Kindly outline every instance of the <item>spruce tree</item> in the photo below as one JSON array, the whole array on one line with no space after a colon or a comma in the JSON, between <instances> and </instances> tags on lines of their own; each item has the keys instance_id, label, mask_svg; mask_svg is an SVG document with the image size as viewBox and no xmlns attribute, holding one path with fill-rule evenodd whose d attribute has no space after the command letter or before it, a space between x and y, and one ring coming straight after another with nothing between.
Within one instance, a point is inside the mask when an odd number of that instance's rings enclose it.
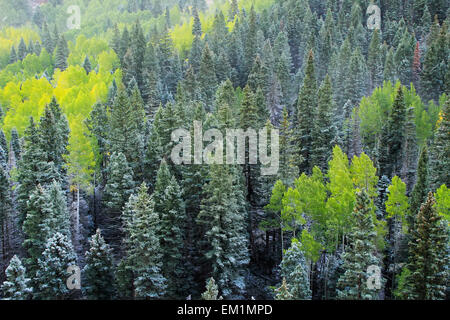
<instances>
[{"instance_id":1,"label":"spruce tree","mask_svg":"<svg viewBox=\"0 0 450 320\"><path fill-rule=\"evenodd\" d=\"M33 291L33 290L30 284L30 280L27 276L25 267L22 264L21 260L15 254L9 264L5 272L6 276L6 281L2 284L1 289L3 296L5 300L25 300L29 299Z\"/></svg>"},{"instance_id":2,"label":"spruce tree","mask_svg":"<svg viewBox=\"0 0 450 320\"><path fill-rule=\"evenodd\" d=\"M287 249L283 256L283 259L281 263L281 275L288 286L288 295L292 297L293 300L310 300L312 293L310 289L308 270L306 260L299 241L294 238L289 249Z\"/></svg>"},{"instance_id":3,"label":"spruce tree","mask_svg":"<svg viewBox=\"0 0 450 320\"><path fill-rule=\"evenodd\" d=\"M450 165L450 99L448 97L441 112L437 130L436 130L433 142L430 150L431 178L433 189L436 189L443 184L450 186L450 174L448 169Z\"/></svg>"},{"instance_id":4,"label":"spruce tree","mask_svg":"<svg viewBox=\"0 0 450 320\"><path fill-rule=\"evenodd\" d=\"M131 196L127 205L132 214L126 215L125 224L125 228L127 235L126 243L127 247L127 257L128 265L132 267L133 273L134 297L141 299L153 299L162 298L165 294L166 286L166 280L162 274L162 255L157 234L158 226L160 222L158 215L154 209L155 205L153 197L148 195L148 189L144 182L140 187L135 195Z\"/></svg>"},{"instance_id":5,"label":"spruce tree","mask_svg":"<svg viewBox=\"0 0 450 320\"><path fill-rule=\"evenodd\" d=\"M346 252L343 255L343 266L344 272L338 280L338 299L368 300L372 300L376 299L378 295L378 290L368 288L369 275L367 272L370 265L379 266L380 264L376 255L375 237L376 237L375 227L373 219L374 217L371 211L371 202L368 194L364 191L358 191L356 197L356 202L353 214L353 218L355 223L351 230L349 237L350 245Z\"/></svg>"},{"instance_id":6,"label":"spruce tree","mask_svg":"<svg viewBox=\"0 0 450 320\"><path fill-rule=\"evenodd\" d=\"M104 214L105 221L104 228L105 237L115 250L119 244L120 232L119 228L120 224L120 216L122 209L134 190L135 186L132 170L131 170L125 157L122 153L112 153L107 169L108 177L104 192L103 201L105 209Z\"/></svg>"},{"instance_id":7,"label":"spruce tree","mask_svg":"<svg viewBox=\"0 0 450 320\"><path fill-rule=\"evenodd\" d=\"M66 285L69 274L67 271L70 266L76 265L76 256L72 244L68 238L60 233L58 232L46 241L45 249L39 259L39 268L36 274L36 280L38 284L38 288L36 294L37 298L45 300L64 300L70 298L70 292Z\"/></svg>"},{"instance_id":8,"label":"spruce tree","mask_svg":"<svg viewBox=\"0 0 450 320\"><path fill-rule=\"evenodd\" d=\"M12 151L14 154L14 156L16 163L21 159L21 154L22 150L18 132L16 128L13 128L11 131L11 148L10 152Z\"/></svg>"},{"instance_id":9,"label":"spruce tree","mask_svg":"<svg viewBox=\"0 0 450 320\"><path fill-rule=\"evenodd\" d=\"M63 71L67 69L68 65L67 59L69 54L69 51L66 40L65 40L64 36L61 36L58 40L56 49L55 60L55 68L57 68Z\"/></svg>"},{"instance_id":10,"label":"spruce tree","mask_svg":"<svg viewBox=\"0 0 450 320\"><path fill-rule=\"evenodd\" d=\"M85 285L83 286L88 299L93 300L108 300L114 297L114 267L112 257L112 251L103 238L99 229L96 232L92 237L90 241L90 249L86 253L86 264L83 270Z\"/></svg>"},{"instance_id":11,"label":"spruce tree","mask_svg":"<svg viewBox=\"0 0 450 320\"><path fill-rule=\"evenodd\" d=\"M91 61L90 63L89 57L87 54L83 63L83 65L82 65L86 72L86 74L89 74L92 70Z\"/></svg>"},{"instance_id":12,"label":"spruce tree","mask_svg":"<svg viewBox=\"0 0 450 320\"><path fill-rule=\"evenodd\" d=\"M297 119L294 127L295 133L295 148L297 155L302 157L302 162L298 164L300 172L310 172L312 168L311 163L312 141L314 118L317 106L317 89L316 78L314 68L314 59L312 51L309 51L305 77L301 88L299 94L297 105Z\"/></svg>"},{"instance_id":13,"label":"spruce tree","mask_svg":"<svg viewBox=\"0 0 450 320\"><path fill-rule=\"evenodd\" d=\"M27 48L23 38L22 37L18 46L17 56L18 60L22 60L21 61L27 56Z\"/></svg>"},{"instance_id":14,"label":"spruce tree","mask_svg":"<svg viewBox=\"0 0 450 320\"><path fill-rule=\"evenodd\" d=\"M411 215L409 223L410 228L413 228L414 223L416 215L419 211L421 205L426 199L427 195L429 191L429 168L428 163L429 161L428 156L428 152L425 146L422 151L420 156L417 170L417 174L416 183L413 190L411 194L410 201Z\"/></svg>"},{"instance_id":15,"label":"spruce tree","mask_svg":"<svg viewBox=\"0 0 450 320\"><path fill-rule=\"evenodd\" d=\"M218 298L219 292L218 287L215 282L214 278L211 278L207 281L206 290L203 294L202 292L202 299L205 300L222 300L222 297Z\"/></svg>"},{"instance_id":16,"label":"spruce tree","mask_svg":"<svg viewBox=\"0 0 450 320\"><path fill-rule=\"evenodd\" d=\"M395 99L390 113L387 122L388 146L388 169L385 175L391 176L400 174L403 154L404 130L406 119L406 104L404 98L403 87L400 86L397 91Z\"/></svg>"},{"instance_id":17,"label":"spruce tree","mask_svg":"<svg viewBox=\"0 0 450 320\"><path fill-rule=\"evenodd\" d=\"M245 267L248 263L247 240L245 235L246 223L245 213L240 205L240 199L242 199L242 190L238 183L233 187L234 178L230 167L222 165L214 164L210 166L209 182L204 188L205 197L202 203L200 212L197 218L197 222L202 230L203 237L199 244L199 249L203 254L203 258L201 262L202 268L206 273L216 279L220 291L225 298L242 295L245 290L244 274L243 273Z\"/></svg>"},{"instance_id":18,"label":"spruce tree","mask_svg":"<svg viewBox=\"0 0 450 320\"><path fill-rule=\"evenodd\" d=\"M432 192L429 192L427 200L423 203L417 216L409 245L410 251L410 261L407 267L411 273L407 280L410 290L408 293L408 298L422 300L436 300L445 299L445 293L447 282L447 268L448 255L446 254L447 238L446 222L442 221L442 216L439 215L436 209L435 202Z\"/></svg>"},{"instance_id":19,"label":"spruce tree","mask_svg":"<svg viewBox=\"0 0 450 320\"><path fill-rule=\"evenodd\" d=\"M213 53L209 48L207 43L204 48L201 60L198 77L199 86L202 94L202 99L205 105L208 110L212 110L212 106L214 95L216 91L217 83L216 74L214 66Z\"/></svg>"},{"instance_id":20,"label":"spruce tree","mask_svg":"<svg viewBox=\"0 0 450 320\"><path fill-rule=\"evenodd\" d=\"M333 146L336 145L337 141L336 135L337 135L336 129L333 123L332 116L333 106L331 82L330 77L327 75L321 85L318 92L318 106L314 121L314 126L312 138L311 166L318 166L322 171L326 170L328 162L331 156Z\"/></svg>"},{"instance_id":21,"label":"spruce tree","mask_svg":"<svg viewBox=\"0 0 450 320\"><path fill-rule=\"evenodd\" d=\"M2 255L3 259L7 258L9 244L8 243L8 220L11 216L12 211L13 207L12 208L13 203L11 197L11 191L9 178L8 174L6 170L0 166L0 229L1 239ZM0 150L1 153L1 147Z\"/></svg>"}]
</instances>

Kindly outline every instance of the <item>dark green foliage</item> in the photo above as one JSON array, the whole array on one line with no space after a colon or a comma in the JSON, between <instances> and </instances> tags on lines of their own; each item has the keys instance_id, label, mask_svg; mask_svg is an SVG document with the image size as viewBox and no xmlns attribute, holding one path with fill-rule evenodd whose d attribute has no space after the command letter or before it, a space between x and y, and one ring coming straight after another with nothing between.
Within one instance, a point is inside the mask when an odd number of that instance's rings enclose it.
<instances>
[{"instance_id":1,"label":"dark green foliage","mask_svg":"<svg viewBox=\"0 0 450 320\"><path fill-rule=\"evenodd\" d=\"M442 217L438 213L435 207L435 200L432 193L430 192L426 201L421 207L416 219L415 225L412 231L412 238L409 244L410 252L410 261L407 267L411 273L407 280L409 287L408 298L412 299L427 300L436 300L445 299L445 293L447 281L447 269L446 269L448 257L446 254L447 238L446 222L442 221Z\"/></svg>"},{"instance_id":2,"label":"dark green foliage","mask_svg":"<svg viewBox=\"0 0 450 320\"><path fill-rule=\"evenodd\" d=\"M111 251L110 247L106 243L101 235L100 230L97 230L90 242L90 249L86 253L86 265L83 270L84 278L86 282L84 288L87 298L91 300L108 300L112 298L114 293L114 269Z\"/></svg>"}]
</instances>

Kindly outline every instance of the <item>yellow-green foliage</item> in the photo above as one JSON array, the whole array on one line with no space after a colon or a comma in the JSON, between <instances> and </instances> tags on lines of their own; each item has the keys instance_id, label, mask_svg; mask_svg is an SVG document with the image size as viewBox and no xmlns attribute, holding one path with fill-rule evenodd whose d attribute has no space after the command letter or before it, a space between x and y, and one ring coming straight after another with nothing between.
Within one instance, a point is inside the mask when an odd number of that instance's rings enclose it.
<instances>
[{"instance_id":1,"label":"yellow-green foliage","mask_svg":"<svg viewBox=\"0 0 450 320\"><path fill-rule=\"evenodd\" d=\"M369 145L373 144L375 137L380 135L387 116L391 110L395 97L397 91L401 84L398 82L394 85L390 82L385 82L382 87L376 88L373 92L371 96L362 98L359 110L359 114L361 121L361 134L365 143ZM407 107L414 107L416 131L418 144L422 147L431 136L437 121L440 107L430 103L427 107L416 93L414 86L410 89L404 88L404 98Z\"/></svg>"},{"instance_id":2,"label":"yellow-green foliage","mask_svg":"<svg viewBox=\"0 0 450 320\"><path fill-rule=\"evenodd\" d=\"M6 66L9 60L11 48L13 45L17 48L17 47L20 42L21 38L23 38L27 46L31 39L34 42L41 39L40 38L37 32L27 27L19 28L8 27L0 30L0 69Z\"/></svg>"}]
</instances>

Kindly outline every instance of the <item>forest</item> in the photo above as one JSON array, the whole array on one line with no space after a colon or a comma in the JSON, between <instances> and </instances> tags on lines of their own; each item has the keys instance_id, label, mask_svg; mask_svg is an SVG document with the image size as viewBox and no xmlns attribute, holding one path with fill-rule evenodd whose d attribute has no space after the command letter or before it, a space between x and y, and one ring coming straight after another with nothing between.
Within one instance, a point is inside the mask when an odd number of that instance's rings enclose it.
<instances>
[{"instance_id":1,"label":"forest","mask_svg":"<svg viewBox=\"0 0 450 320\"><path fill-rule=\"evenodd\" d=\"M443 0L0 0L0 300L429 300L449 300L450 291L450 2ZM260 133L259 145L243 136L244 151L235 143L216 139L230 129L254 130ZM206 134L198 140L184 140L183 162L173 161L179 142L176 131L197 137L199 122ZM252 150L278 161L275 174L264 174L265 162L252 161ZM242 151L240 162L230 164L220 152L226 147ZM261 132L270 141L267 151L261 143Z\"/></svg>"}]
</instances>

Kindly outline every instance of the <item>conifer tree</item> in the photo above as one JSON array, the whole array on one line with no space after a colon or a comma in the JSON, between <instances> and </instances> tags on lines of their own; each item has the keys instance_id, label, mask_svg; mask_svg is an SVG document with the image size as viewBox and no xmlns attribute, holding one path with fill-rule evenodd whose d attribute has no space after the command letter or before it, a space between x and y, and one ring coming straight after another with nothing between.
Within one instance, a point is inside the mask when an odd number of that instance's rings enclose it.
<instances>
[{"instance_id":1,"label":"conifer tree","mask_svg":"<svg viewBox=\"0 0 450 320\"><path fill-rule=\"evenodd\" d=\"M202 292L202 299L205 300L222 300L222 297L218 298L219 292L218 287L215 282L213 277L212 279L212 277L207 281L206 290L203 294Z\"/></svg>"},{"instance_id":2,"label":"conifer tree","mask_svg":"<svg viewBox=\"0 0 450 320\"><path fill-rule=\"evenodd\" d=\"M293 300L293 296L290 292L288 284L287 286L286 278L283 278L283 279L282 283L280 287L276 289L276 294L275 299L278 300Z\"/></svg>"},{"instance_id":3,"label":"conifer tree","mask_svg":"<svg viewBox=\"0 0 450 320\"><path fill-rule=\"evenodd\" d=\"M5 300L25 300L29 299L31 294L32 294L33 290L30 284L30 280L26 274L26 270L21 261L15 254L10 262L8 267L5 272L6 276L6 281L2 284L1 289Z\"/></svg>"},{"instance_id":4,"label":"conifer tree","mask_svg":"<svg viewBox=\"0 0 450 320\"><path fill-rule=\"evenodd\" d=\"M318 106L314 121L315 120L312 138L311 164L314 166L318 166L322 171L326 170L328 162L331 156L333 146L337 144L336 129L333 123L332 118L333 105L332 94L331 81L328 75L327 75L321 85L318 92Z\"/></svg>"},{"instance_id":5,"label":"conifer tree","mask_svg":"<svg viewBox=\"0 0 450 320\"><path fill-rule=\"evenodd\" d=\"M28 267L30 274L34 276L38 268L38 260L44 250L47 239L51 236L52 232L51 226L53 215L52 201L47 191L42 186L38 185L29 196L29 200L27 201L26 216L23 225L23 229L25 236L23 245L27 252L27 258L26 263Z\"/></svg>"},{"instance_id":6,"label":"conifer tree","mask_svg":"<svg viewBox=\"0 0 450 320\"><path fill-rule=\"evenodd\" d=\"M428 165L429 161L427 148L425 146L421 153L419 160L417 171L417 181L411 194L410 202L411 214L411 219L409 223L410 228L413 228L414 221L416 216L419 211L421 205L426 199L426 197L429 191L429 169Z\"/></svg>"},{"instance_id":7,"label":"conifer tree","mask_svg":"<svg viewBox=\"0 0 450 320\"><path fill-rule=\"evenodd\" d=\"M114 269L111 250L109 246L103 238L99 229L97 229L96 234L93 235L90 242L90 249L86 253L86 264L83 270L84 278L87 283L83 286L88 299L93 300L108 300L112 298L114 294Z\"/></svg>"},{"instance_id":8,"label":"conifer tree","mask_svg":"<svg viewBox=\"0 0 450 320\"><path fill-rule=\"evenodd\" d=\"M238 186L234 187L233 182L234 178L230 168L227 166L214 164L210 166L210 181L204 188L205 197L202 203L200 212L197 218L197 222L201 228L203 237L199 244L199 248L204 254L202 261L202 267L207 273L217 280L218 287L225 298L241 295L245 291L245 287L243 269L248 263L247 240L245 235L246 225L245 213L240 205L237 192L241 191L240 197L242 200L242 189Z\"/></svg>"},{"instance_id":9,"label":"conifer tree","mask_svg":"<svg viewBox=\"0 0 450 320\"><path fill-rule=\"evenodd\" d=\"M18 180L20 183L18 186L18 202L20 213L19 220L21 225L22 224L27 214L28 200L31 194L35 189L38 184L45 185L59 179L59 174L57 173L53 163L48 163L45 151L42 148L41 138L36 127L32 117L30 117L30 126L25 130L24 145L24 150L21 159L18 164Z\"/></svg>"},{"instance_id":10,"label":"conifer tree","mask_svg":"<svg viewBox=\"0 0 450 320\"><path fill-rule=\"evenodd\" d=\"M311 299L311 294L307 264L299 241L294 238L289 249L286 250L281 263L281 275L288 286L288 295L292 297L293 300L307 300Z\"/></svg>"},{"instance_id":11,"label":"conifer tree","mask_svg":"<svg viewBox=\"0 0 450 320\"><path fill-rule=\"evenodd\" d=\"M202 95L202 99L208 110L212 110L212 106L214 95L216 91L217 83L216 74L214 66L213 54L209 47L207 43L204 48L200 64L199 73L197 78Z\"/></svg>"},{"instance_id":12,"label":"conifer tree","mask_svg":"<svg viewBox=\"0 0 450 320\"><path fill-rule=\"evenodd\" d=\"M0 228L2 251L2 255L3 259L7 258L9 244L8 243L8 220L11 216L12 211L13 207L12 208L13 203L11 197L11 191L9 177L7 171L0 165ZM0 151L1 153L1 146Z\"/></svg>"},{"instance_id":13,"label":"conifer tree","mask_svg":"<svg viewBox=\"0 0 450 320\"><path fill-rule=\"evenodd\" d=\"M70 292L66 285L67 279L70 274L67 271L70 266L76 265L76 256L72 245L69 239L65 236L58 232L46 241L45 249L39 259L39 268L36 274L38 284L38 288L36 294L39 299L48 300L63 300L69 298Z\"/></svg>"},{"instance_id":14,"label":"conifer tree","mask_svg":"<svg viewBox=\"0 0 450 320\"><path fill-rule=\"evenodd\" d=\"M22 150L21 145L19 138L19 135L16 128L13 128L11 131L11 148L10 153L11 151L14 153L14 157L17 163L21 158L21 154Z\"/></svg>"},{"instance_id":15,"label":"conifer tree","mask_svg":"<svg viewBox=\"0 0 450 320\"><path fill-rule=\"evenodd\" d=\"M415 177L417 168L418 156L419 156L417 143L415 119L414 108L410 107L406 112L406 121L404 127L404 137L402 154L403 162L401 172L402 179L406 182L408 194L411 192L413 187L415 183Z\"/></svg>"},{"instance_id":16,"label":"conifer tree","mask_svg":"<svg viewBox=\"0 0 450 320\"><path fill-rule=\"evenodd\" d=\"M57 68L63 71L67 69L68 65L67 59L69 54L69 51L66 40L65 40L64 36L61 36L58 40L56 49L55 60L55 68Z\"/></svg>"},{"instance_id":17,"label":"conifer tree","mask_svg":"<svg viewBox=\"0 0 450 320\"><path fill-rule=\"evenodd\" d=\"M353 213L353 217L355 220L355 224L349 236L350 246L343 255L343 264L344 274L338 279L338 298L342 299L367 300L373 300L377 298L378 290L368 288L368 267L372 265L378 266L380 264L376 255L375 236L375 227L371 210L371 205L369 196L365 191L357 192L356 203Z\"/></svg>"},{"instance_id":18,"label":"conifer tree","mask_svg":"<svg viewBox=\"0 0 450 320\"><path fill-rule=\"evenodd\" d=\"M443 184L450 186L450 174L448 169L450 165L449 160L450 162L450 98L447 99L440 114L439 122L431 148L430 153L431 163L431 180L433 189L436 189Z\"/></svg>"},{"instance_id":19,"label":"conifer tree","mask_svg":"<svg viewBox=\"0 0 450 320\"><path fill-rule=\"evenodd\" d=\"M377 28L372 35L372 39L370 43L368 55L367 66L370 73L370 93L377 87L381 85L383 80L383 63L382 58L380 38L379 30Z\"/></svg>"},{"instance_id":20,"label":"conifer tree","mask_svg":"<svg viewBox=\"0 0 450 320\"><path fill-rule=\"evenodd\" d=\"M9 62L8 60L8 64L12 64L16 62L17 60L17 54L14 46L11 47Z\"/></svg>"},{"instance_id":21,"label":"conifer tree","mask_svg":"<svg viewBox=\"0 0 450 320\"><path fill-rule=\"evenodd\" d=\"M314 59L312 51L309 52L305 77L301 88L299 94L297 106L297 120L294 126L295 133L295 148L297 155L302 156L302 162L298 164L300 172L310 172L312 168L311 163L312 141L313 127L315 111L317 107L317 89L316 78L314 68Z\"/></svg>"},{"instance_id":22,"label":"conifer tree","mask_svg":"<svg viewBox=\"0 0 450 320\"><path fill-rule=\"evenodd\" d=\"M447 70L448 60L448 41L447 26L444 22L437 37L435 38L430 35L431 43L425 54L423 65L423 71L421 77L421 88L426 101L431 100L438 101L440 95L444 92L445 74Z\"/></svg>"},{"instance_id":23,"label":"conifer tree","mask_svg":"<svg viewBox=\"0 0 450 320\"><path fill-rule=\"evenodd\" d=\"M127 257L128 265L132 267L133 275L134 297L141 299L153 299L162 298L165 294L166 286L166 280L162 274L162 255L157 234L158 226L160 222L157 212L154 209L155 204L152 196L148 196L148 189L145 183L141 185L136 194L131 196L127 204L127 208L131 209L131 214L125 216L125 228L127 235L126 243L127 247Z\"/></svg>"},{"instance_id":24,"label":"conifer tree","mask_svg":"<svg viewBox=\"0 0 450 320\"><path fill-rule=\"evenodd\" d=\"M83 65L82 65L88 75L92 70L92 68L91 63L87 54L83 63Z\"/></svg>"},{"instance_id":25,"label":"conifer tree","mask_svg":"<svg viewBox=\"0 0 450 320\"><path fill-rule=\"evenodd\" d=\"M184 203L182 199L182 191L174 176L171 176L166 163L163 159L157 177L154 195L155 203L155 211L159 216L160 222L157 234L160 240L160 244L163 260L162 268L164 277L167 279L167 296L173 298L178 298L183 297L186 293L186 275L183 273L186 266L183 259L184 241L183 237L186 218Z\"/></svg>"},{"instance_id":26,"label":"conifer tree","mask_svg":"<svg viewBox=\"0 0 450 320\"><path fill-rule=\"evenodd\" d=\"M18 46L17 56L18 60L22 60L21 61L26 57L27 53L27 48L23 38L22 37Z\"/></svg>"},{"instance_id":27,"label":"conifer tree","mask_svg":"<svg viewBox=\"0 0 450 320\"><path fill-rule=\"evenodd\" d=\"M194 21L193 26L192 33L194 36L201 37L202 35L202 26L199 17L198 12L196 7L194 7L193 12Z\"/></svg>"},{"instance_id":28,"label":"conifer tree","mask_svg":"<svg viewBox=\"0 0 450 320\"><path fill-rule=\"evenodd\" d=\"M387 121L388 147L388 152L389 156L388 161L388 169L386 173L389 176L397 174L400 174L403 154L404 130L406 119L406 104L404 98L403 87L399 86L392 108Z\"/></svg>"},{"instance_id":29,"label":"conifer tree","mask_svg":"<svg viewBox=\"0 0 450 320\"><path fill-rule=\"evenodd\" d=\"M120 224L120 214L125 204L134 190L135 186L132 170L131 170L125 157L122 153L112 153L107 169L108 177L104 192L103 201L105 209L104 215L105 219L104 231L105 237L114 249L119 243L120 232L119 228Z\"/></svg>"},{"instance_id":30,"label":"conifer tree","mask_svg":"<svg viewBox=\"0 0 450 320\"><path fill-rule=\"evenodd\" d=\"M422 300L436 300L445 299L445 293L447 281L447 267L448 255L446 254L447 238L446 224L442 220L442 216L439 215L436 209L435 202L432 192L429 192L427 200L423 203L417 216L409 245L410 251L410 261L407 267L411 273L407 280L409 285L408 298Z\"/></svg>"}]
</instances>

